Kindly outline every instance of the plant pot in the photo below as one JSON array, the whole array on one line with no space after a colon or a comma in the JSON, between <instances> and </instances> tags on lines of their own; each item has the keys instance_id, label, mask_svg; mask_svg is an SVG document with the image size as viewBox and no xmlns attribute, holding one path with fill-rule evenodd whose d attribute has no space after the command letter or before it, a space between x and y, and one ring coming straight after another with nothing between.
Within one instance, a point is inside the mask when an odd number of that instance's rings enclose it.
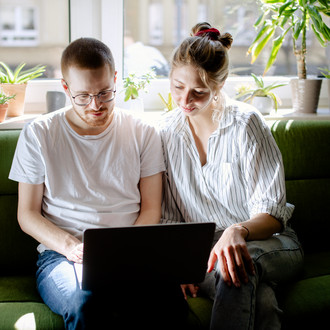
<instances>
[{"instance_id":1,"label":"plant pot","mask_svg":"<svg viewBox=\"0 0 330 330\"><path fill-rule=\"evenodd\" d=\"M292 96L292 102L293 110L297 112L304 113L316 113L318 106L319 97L321 88L322 79L293 79L290 81Z\"/></svg>"},{"instance_id":2,"label":"plant pot","mask_svg":"<svg viewBox=\"0 0 330 330\"><path fill-rule=\"evenodd\" d=\"M7 116L10 117L15 117L20 116L24 114L25 96L25 95L27 84L12 84L4 83L6 84L1 84L1 86L6 94L11 95L15 95L15 99L14 97L9 104Z\"/></svg>"},{"instance_id":3,"label":"plant pot","mask_svg":"<svg viewBox=\"0 0 330 330\"><path fill-rule=\"evenodd\" d=\"M262 97L263 96L255 96L252 101L252 105L258 109L263 115L267 115L270 114L270 113L273 108L273 103L272 99L266 96Z\"/></svg>"},{"instance_id":4,"label":"plant pot","mask_svg":"<svg viewBox=\"0 0 330 330\"><path fill-rule=\"evenodd\" d=\"M330 79L327 79L328 91L328 95L329 109L330 111Z\"/></svg>"},{"instance_id":5,"label":"plant pot","mask_svg":"<svg viewBox=\"0 0 330 330\"><path fill-rule=\"evenodd\" d=\"M0 104L0 123L1 123L5 120L7 113L9 104L7 103L3 104Z\"/></svg>"}]
</instances>

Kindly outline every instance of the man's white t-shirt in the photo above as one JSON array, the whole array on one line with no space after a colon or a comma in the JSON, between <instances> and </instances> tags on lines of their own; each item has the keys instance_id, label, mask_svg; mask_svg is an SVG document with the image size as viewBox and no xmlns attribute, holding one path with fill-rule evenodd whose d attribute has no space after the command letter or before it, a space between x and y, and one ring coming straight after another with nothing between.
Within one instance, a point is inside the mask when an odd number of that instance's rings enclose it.
<instances>
[{"instance_id":1,"label":"man's white t-shirt","mask_svg":"<svg viewBox=\"0 0 330 330\"><path fill-rule=\"evenodd\" d=\"M80 136L70 126L65 117L65 111L61 110L47 115L41 116L31 123L25 126L20 135L10 173L9 178L15 181L32 184L39 184L44 183L45 187L42 208L43 215L59 227L81 239L84 229L91 228L110 227L132 225L137 218L140 210L140 194L138 185L141 178L153 175L165 170L160 139L156 131L153 127L134 117L123 110L115 109L113 120L107 129L99 135ZM38 246L39 253L47 247Z\"/></svg>"}]
</instances>

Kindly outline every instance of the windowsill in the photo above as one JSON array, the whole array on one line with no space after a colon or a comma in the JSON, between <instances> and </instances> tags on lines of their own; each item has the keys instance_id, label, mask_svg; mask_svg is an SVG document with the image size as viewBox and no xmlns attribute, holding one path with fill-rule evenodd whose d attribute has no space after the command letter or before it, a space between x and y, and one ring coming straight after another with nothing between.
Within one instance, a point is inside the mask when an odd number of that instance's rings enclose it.
<instances>
[{"instance_id":1,"label":"windowsill","mask_svg":"<svg viewBox=\"0 0 330 330\"><path fill-rule=\"evenodd\" d=\"M279 109L275 114L275 111L268 115L264 116L265 120L270 125L277 120L330 120L330 108L319 108L317 113L297 113L290 109ZM0 130L9 130L22 129L26 123L31 121L38 116L43 114L37 113L31 113L16 117L9 117L2 123L0 123ZM151 124L155 124L159 120L161 115L165 113L161 110L154 110L152 111L136 112L135 114L136 116L145 120Z\"/></svg>"}]
</instances>

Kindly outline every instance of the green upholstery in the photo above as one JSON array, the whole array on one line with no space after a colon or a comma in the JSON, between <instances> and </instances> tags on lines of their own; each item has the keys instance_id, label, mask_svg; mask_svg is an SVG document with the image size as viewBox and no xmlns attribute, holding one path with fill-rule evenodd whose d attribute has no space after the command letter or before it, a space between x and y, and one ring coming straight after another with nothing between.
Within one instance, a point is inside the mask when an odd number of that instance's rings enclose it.
<instances>
[{"instance_id":1,"label":"green upholstery","mask_svg":"<svg viewBox=\"0 0 330 330\"><path fill-rule=\"evenodd\" d=\"M327 329L329 323L327 319L330 308L330 248L327 243L330 230L330 121L283 121L274 122L270 129L282 153L285 171L288 202L296 206L291 222L292 226L297 232L305 250L305 262L302 274L292 282L278 288L277 293L280 306L283 310L283 329ZM35 280L36 242L20 230L17 221L17 184L7 179L20 130L0 130L0 304L0 329L16 329L28 328L45 329L63 329L63 321L59 316L51 312L41 299L36 289ZM208 329L212 306L212 300L199 296L198 298L188 298L190 313L188 319L189 329Z\"/></svg>"},{"instance_id":2,"label":"green upholstery","mask_svg":"<svg viewBox=\"0 0 330 330\"><path fill-rule=\"evenodd\" d=\"M287 194L287 201L295 205L295 210L291 222L292 226L296 231L300 240L303 244L305 252L314 251L329 251L328 241L328 234L330 231L330 127L330 121L298 121L291 120L287 121L279 121L274 123L271 128L274 137L281 151L283 159L285 171Z\"/></svg>"},{"instance_id":3,"label":"green upholstery","mask_svg":"<svg viewBox=\"0 0 330 330\"><path fill-rule=\"evenodd\" d=\"M330 247L328 243L329 239L330 223L330 121L289 121L276 121L271 128L274 137L281 151L285 170L287 197L287 201L295 205L295 210L290 222L297 233L305 252L304 270L299 279L279 289L278 294L280 305L284 311L284 329L324 329L328 328L327 312L330 312Z\"/></svg>"}]
</instances>

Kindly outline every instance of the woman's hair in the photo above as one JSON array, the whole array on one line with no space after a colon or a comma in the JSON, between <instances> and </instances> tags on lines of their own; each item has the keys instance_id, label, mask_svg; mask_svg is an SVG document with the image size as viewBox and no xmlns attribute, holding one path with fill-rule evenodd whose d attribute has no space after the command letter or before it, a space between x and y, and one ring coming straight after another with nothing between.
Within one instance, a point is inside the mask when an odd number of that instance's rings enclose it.
<instances>
[{"instance_id":1,"label":"woman's hair","mask_svg":"<svg viewBox=\"0 0 330 330\"><path fill-rule=\"evenodd\" d=\"M193 65L200 72L202 81L208 86L217 85L222 85L225 81L228 75L229 60L227 52L230 48L233 40L231 35L227 33L222 34L217 30L211 27L210 23L204 22L195 25L192 29L191 36L185 39L176 49L173 56L171 66L171 70L182 65Z\"/></svg>"},{"instance_id":2,"label":"woman's hair","mask_svg":"<svg viewBox=\"0 0 330 330\"><path fill-rule=\"evenodd\" d=\"M228 33L221 34L218 30L213 28L209 23L203 22L195 25L192 29L191 36L186 38L176 49L174 52L171 63L171 73L177 67L185 65L193 65L199 73L201 79L205 85L213 91L219 89L224 83L228 76L229 68L229 62L228 51L230 48L233 41L232 36Z\"/></svg>"},{"instance_id":3,"label":"woman's hair","mask_svg":"<svg viewBox=\"0 0 330 330\"><path fill-rule=\"evenodd\" d=\"M61 63L61 68L63 76L67 75L68 68L73 66L75 67L87 69L96 69L108 64L110 69L113 73L115 70L115 65L112 53L110 49L102 42L96 39L92 38L81 38L74 41L68 45L62 54Z\"/></svg>"}]
</instances>

